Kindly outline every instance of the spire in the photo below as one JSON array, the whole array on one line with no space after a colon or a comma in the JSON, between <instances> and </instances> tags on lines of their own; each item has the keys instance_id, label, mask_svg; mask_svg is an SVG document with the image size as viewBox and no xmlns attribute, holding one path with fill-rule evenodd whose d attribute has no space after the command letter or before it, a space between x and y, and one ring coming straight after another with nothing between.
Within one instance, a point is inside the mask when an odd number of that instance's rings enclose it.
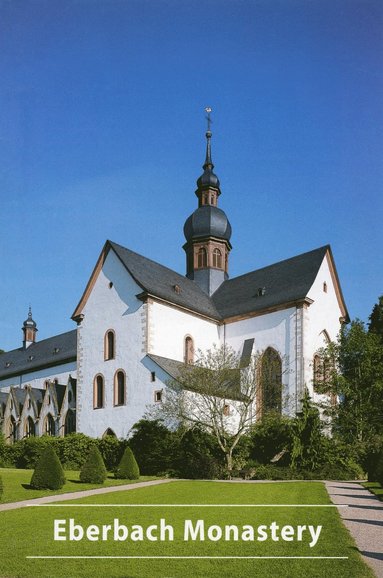
<instances>
[{"instance_id":1,"label":"spire","mask_svg":"<svg viewBox=\"0 0 383 578\"><path fill-rule=\"evenodd\" d=\"M206 118L207 122L207 131L205 135L207 140L206 147L206 154L205 163L203 166L204 170L205 170L210 167L210 170L214 168L214 164L212 163L211 154L211 141L212 133L210 129L210 128L212 121L210 115L212 111L211 107L207 107L206 106L205 111L207 114Z\"/></svg>"},{"instance_id":2,"label":"spire","mask_svg":"<svg viewBox=\"0 0 383 578\"><path fill-rule=\"evenodd\" d=\"M211 150L211 136L212 138L211 125L212 121L210 115L212 109L206 106L205 110L207 114L206 121L207 119L207 130L205 134L206 138L206 153L205 162L203 165L204 172L197 181L197 187L196 194L199 199L199 206L206 204L210 204L216 206L217 202L217 198L220 193L220 185L218 177L213 172L214 165L212 161ZM212 196L204 194L210 189L212 189Z\"/></svg>"},{"instance_id":3,"label":"spire","mask_svg":"<svg viewBox=\"0 0 383 578\"><path fill-rule=\"evenodd\" d=\"M203 166L204 172L197 181L197 189L195 193L198 198L198 207L187 219L184 226L184 233L186 242L183 247L186 253L187 277L194 280L210 296L228 277L228 255L231 249L230 239L231 235L231 226L225 212L217 207L218 197L221 193L219 180L213 171L214 167L211 156L211 107L206 107L205 112L207 113L206 150L205 162Z\"/></svg>"},{"instance_id":4,"label":"spire","mask_svg":"<svg viewBox=\"0 0 383 578\"><path fill-rule=\"evenodd\" d=\"M31 306L29 306L28 318L24 321L22 329L24 334L23 344L25 350L30 345L35 342L36 338L37 328L36 322L33 320Z\"/></svg>"}]
</instances>

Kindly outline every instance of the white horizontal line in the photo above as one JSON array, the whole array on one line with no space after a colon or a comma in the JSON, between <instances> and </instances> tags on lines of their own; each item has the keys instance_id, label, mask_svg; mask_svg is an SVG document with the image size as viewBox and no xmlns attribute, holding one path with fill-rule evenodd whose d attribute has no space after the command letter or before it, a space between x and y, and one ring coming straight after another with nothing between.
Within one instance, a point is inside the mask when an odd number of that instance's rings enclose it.
<instances>
[{"instance_id":1,"label":"white horizontal line","mask_svg":"<svg viewBox=\"0 0 383 578\"><path fill-rule=\"evenodd\" d=\"M313 504L66 504L68 503L62 504L31 504L28 506L47 507L138 507L142 508L149 507L187 507L191 508L212 507L249 507L253 508L264 507L274 507L278 508L293 507L295 508L300 507L304 508L321 507L327 508L350 507L346 504L319 504L321 505Z\"/></svg>"},{"instance_id":2,"label":"white horizontal line","mask_svg":"<svg viewBox=\"0 0 383 578\"><path fill-rule=\"evenodd\" d=\"M53 556L26 556L26 559L141 559L164 559L168 560L185 559L195 559L193 560L202 559L256 559L348 559L348 556Z\"/></svg>"}]
</instances>

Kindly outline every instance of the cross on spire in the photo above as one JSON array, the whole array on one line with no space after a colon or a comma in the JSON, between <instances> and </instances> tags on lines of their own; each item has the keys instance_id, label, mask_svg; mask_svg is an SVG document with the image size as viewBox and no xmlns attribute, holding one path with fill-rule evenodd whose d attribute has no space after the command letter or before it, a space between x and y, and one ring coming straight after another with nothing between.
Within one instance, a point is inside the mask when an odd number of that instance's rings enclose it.
<instances>
[{"instance_id":1,"label":"cross on spire","mask_svg":"<svg viewBox=\"0 0 383 578\"><path fill-rule=\"evenodd\" d=\"M206 118L207 122L207 131L210 132L211 125L212 121L210 115L210 114L212 111L211 107L207 107L206 106L205 111L207 114Z\"/></svg>"}]
</instances>

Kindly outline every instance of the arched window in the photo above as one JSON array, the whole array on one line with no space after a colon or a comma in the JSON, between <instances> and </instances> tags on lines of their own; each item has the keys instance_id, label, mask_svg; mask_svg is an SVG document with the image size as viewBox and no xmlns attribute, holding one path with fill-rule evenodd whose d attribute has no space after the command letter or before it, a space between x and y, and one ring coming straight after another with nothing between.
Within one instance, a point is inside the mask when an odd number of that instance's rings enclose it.
<instances>
[{"instance_id":1,"label":"arched window","mask_svg":"<svg viewBox=\"0 0 383 578\"><path fill-rule=\"evenodd\" d=\"M194 361L194 345L192 337L188 336L185 338L184 347L184 362L187 364L192 364Z\"/></svg>"},{"instance_id":2,"label":"arched window","mask_svg":"<svg viewBox=\"0 0 383 578\"><path fill-rule=\"evenodd\" d=\"M216 248L215 248L213 252L213 267L218 268L222 268L222 254L220 250Z\"/></svg>"},{"instance_id":3,"label":"arched window","mask_svg":"<svg viewBox=\"0 0 383 578\"><path fill-rule=\"evenodd\" d=\"M15 420L13 416L11 416L9 421L8 430L8 437L11 443L13 443L17 441L17 425Z\"/></svg>"},{"instance_id":4,"label":"arched window","mask_svg":"<svg viewBox=\"0 0 383 578\"><path fill-rule=\"evenodd\" d=\"M114 380L114 406L125 405L126 390L126 386L125 371L119 370L115 373Z\"/></svg>"},{"instance_id":5,"label":"arched window","mask_svg":"<svg viewBox=\"0 0 383 578\"><path fill-rule=\"evenodd\" d=\"M75 414L74 410L70 409L69 409L66 414L64 428L64 435L67 435L76 431L76 423Z\"/></svg>"},{"instance_id":6,"label":"arched window","mask_svg":"<svg viewBox=\"0 0 383 578\"><path fill-rule=\"evenodd\" d=\"M48 413L44 421L44 434L50 436L55 436L55 423L53 417L50 413Z\"/></svg>"},{"instance_id":7,"label":"arched window","mask_svg":"<svg viewBox=\"0 0 383 578\"><path fill-rule=\"evenodd\" d=\"M104 358L105 360L109 360L114 359L115 355L115 334L113 330L108 330L105 335L104 340Z\"/></svg>"},{"instance_id":8,"label":"arched window","mask_svg":"<svg viewBox=\"0 0 383 578\"><path fill-rule=\"evenodd\" d=\"M102 438L104 438L108 436L111 436L116 438L117 437L115 433L111 428L107 428L107 429L102 436Z\"/></svg>"},{"instance_id":9,"label":"arched window","mask_svg":"<svg viewBox=\"0 0 383 578\"><path fill-rule=\"evenodd\" d=\"M94 381L93 394L93 405L94 409L101 408L104 406L104 380L103 376L99 374L95 377Z\"/></svg>"},{"instance_id":10,"label":"arched window","mask_svg":"<svg viewBox=\"0 0 383 578\"><path fill-rule=\"evenodd\" d=\"M25 437L31 437L35 436L35 425L33 419L29 416L26 421L25 423L24 434Z\"/></svg>"},{"instance_id":11,"label":"arched window","mask_svg":"<svg viewBox=\"0 0 383 578\"><path fill-rule=\"evenodd\" d=\"M260 386L257 397L258 411L259 418L263 416L267 413L273 412L281 414L282 406L282 362L280 356L273 348L269 347L264 352L261 359L261 367Z\"/></svg>"},{"instance_id":12,"label":"arched window","mask_svg":"<svg viewBox=\"0 0 383 578\"><path fill-rule=\"evenodd\" d=\"M204 247L200 247L198 251L198 257L197 264L198 268L202 268L207 267L207 253L205 248Z\"/></svg>"}]
</instances>

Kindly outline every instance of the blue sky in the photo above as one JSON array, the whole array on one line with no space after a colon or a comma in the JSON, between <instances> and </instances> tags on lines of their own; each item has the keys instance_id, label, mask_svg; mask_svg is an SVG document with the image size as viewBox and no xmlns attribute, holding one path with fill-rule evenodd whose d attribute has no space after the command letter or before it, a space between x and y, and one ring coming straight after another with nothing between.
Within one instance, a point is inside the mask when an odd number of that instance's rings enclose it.
<instances>
[{"instance_id":1,"label":"blue sky","mask_svg":"<svg viewBox=\"0 0 383 578\"><path fill-rule=\"evenodd\" d=\"M22 344L21 326L31 304L40 339L75 328L70 318L107 237L184 274L183 223L196 206L195 187L204 159L205 106L213 107L213 159L221 184L220 207L226 211L233 228L230 274L234 276L330 243L351 317L366 320L383 289L382 276L383 94L383 2L377 0L0 0L0 242L0 347L10 350Z\"/></svg>"}]
</instances>

